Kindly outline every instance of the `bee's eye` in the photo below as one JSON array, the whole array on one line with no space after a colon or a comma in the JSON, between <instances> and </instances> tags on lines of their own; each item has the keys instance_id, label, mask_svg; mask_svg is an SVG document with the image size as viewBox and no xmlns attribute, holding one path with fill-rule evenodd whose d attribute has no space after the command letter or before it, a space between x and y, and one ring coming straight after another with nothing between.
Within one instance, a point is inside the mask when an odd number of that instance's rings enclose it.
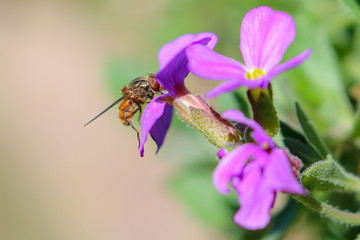
<instances>
[{"instance_id":1,"label":"bee's eye","mask_svg":"<svg viewBox=\"0 0 360 240\"><path fill-rule=\"evenodd\" d=\"M148 79L149 84L151 88L155 91L159 91L161 87L157 81L154 75L150 75Z\"/></svg>"}]
</instances>

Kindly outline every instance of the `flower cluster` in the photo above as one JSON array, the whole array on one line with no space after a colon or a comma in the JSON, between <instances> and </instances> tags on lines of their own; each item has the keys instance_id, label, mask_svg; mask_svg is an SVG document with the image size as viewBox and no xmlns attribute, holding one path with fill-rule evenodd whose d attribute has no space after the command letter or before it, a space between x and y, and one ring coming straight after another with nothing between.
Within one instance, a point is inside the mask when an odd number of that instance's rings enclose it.
<instances>
[{"instance_id":1,"label":"flower cluster","mask_svg":"<svg viewBox=\"0 0 360 240\"><path fill-rule=\"evenodd\" d=\"M225 149L221 149L218 154L221 158L220 162L213 173L213 181L215 186L218 191L225 194L229 193L228 182L230 181L239 196L239 202L241 207L234 217L234 221L245 228L253 230L264 228L268 223L270 219L270 210L273 206L276 194L278 191L295 194L305 194L305 190L297 180L294 174L287 154L283 149L276 147L273 141L258 123L253 120L247 118L240 112L236 110L229 110L223 113L223 117L228 119L245 125L253 129L251 135L255 143L246 143L239 146L229 153L226 153Z\"/></svg>"},{"instance_id":2,"label":"flower cluster","mask_svg":"<svg viewBox=\"0 0 360 240\"><path fill-rule=\"evenodd\" d=\"M160 69L156 75L156 79L166 92L152 100L145 109L141 121L141 137L139 150L142 157L144 153L144 145L149 133L155 141L159 149L162 145L166 134L171 122L173 108L177 109L180 117L196 128L215 145L221 148L218 154L220 161L213 174L213 181L216 188L220 193L229 193L229 181L237 193L241 207L234 217L234 221L242 227L252 230L264 228L270 220L270 210L274 203L276 193L280 191L295 194L305 194L305 190L298 181L289 157L286 151L276 146L272 139L256 121L247 118L240 112L236 110L228 110L222 115L217 114L201 97L195 96L185 87L184 80L190 72L203 78L226 81L208 93L207 98L214 97L242 86L252 89L267 89L272 78L281 73L300 64L310 56L311 50L307 50L292 59L280 64L285 51L295 38L296 33L295 24L291 16L283 12L275 11L269 7L262 6L249 11L245 16L241 25L240 44L240 50L243 55L245 66L233 59L221 55L213 51L217 40L216 35L211 33L189 34L180 37L164 46L159 53ZM230 121L240 123L244 128L235 127ZM227 150L229 145L235 146L231 152ZM246 137L249 129L253 129L250 134L251 138Z\"/></svg>"}]
</instances>

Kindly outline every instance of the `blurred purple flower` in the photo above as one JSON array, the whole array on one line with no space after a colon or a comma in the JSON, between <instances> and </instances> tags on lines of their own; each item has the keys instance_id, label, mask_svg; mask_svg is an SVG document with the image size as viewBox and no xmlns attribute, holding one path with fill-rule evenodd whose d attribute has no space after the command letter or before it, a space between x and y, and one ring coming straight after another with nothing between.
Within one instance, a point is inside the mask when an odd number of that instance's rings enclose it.
<instances>
[{"instance_id":1,"label":"blurred purple flower","mask_svg":"<svg viewBox=\"0 0 360 240\"><path fill-rule=\"evenodd\" d=\"M296 194L305 194L305 190L300 184L295 177L287 154L283 149L276 147L273 141L256 121L248 119L240 112L236 110L228 110L222 116L227 119L241 123L248 126L253 129L251 136L256 143L247 143L239 146L229 153L224 153L224 149L220 150L218 156L223 156L213 174L213 181L216 188L220 193L226 194L230 192L228 185L229 181L239 197L240 208L234 216L234 221L239 225L250 230L255 230L265 228L270 220L270 210L273 206L276 195L278 191Z\"/></svg>"},{"instance_id":2,"label":"blurred purple flower","mask_svg":"<svg viewBox=\"0 0 360 240\"><path fill-rule=\"evenodd\" d=\"M217 41L216 35L209 33L202 33L198 34L186 34L163 46L159 53L160 70L156 75L156 79L160 84L168 93L159 96L151 100L144 110L141 120L141 137L139 149L140 154L143 158L144 152L144 145L147 139L148 133L149 133L156 143L159 150L163 143L166 134L171 122L172 117L173 107L164 100L169 99L177 99L189 93L184 84L184 80L189 73L187 66L188 62L185 51L189 46L196 45L200 45L205 46L210 49L214 48Z\"/></svg>"},{"instance_id":3,"label":"blurred purple flower","mask_svg":"<svg viewBox=\"0 0 360 240\"><path fill-rule=\"evenodd\" d=\"M246 86L250 89L259 88L267 88L271 79L277 75L298 65L308 58L311 53L311 48L297 56L281 64L279 64L286 50L295 38L296 34L295 23L291 16L286 13L272 10L270 7L262 6L251 10L246 14L241 24L240 45L240 50L245 61L245 65L233 59L221 55L209 49L198 45L188 48L186 52L189 60L189 68L191 72L203 78L218 80L228 80L206 94L206 98L210 98L232 90L241 86Z\"/></svg>"}]
</instances>

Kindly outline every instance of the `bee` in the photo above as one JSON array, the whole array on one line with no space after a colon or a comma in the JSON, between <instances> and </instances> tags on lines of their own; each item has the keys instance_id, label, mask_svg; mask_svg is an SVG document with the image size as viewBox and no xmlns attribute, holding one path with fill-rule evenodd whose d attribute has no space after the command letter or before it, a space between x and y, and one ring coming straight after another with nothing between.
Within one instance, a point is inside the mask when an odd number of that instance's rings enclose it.
<instances>
[{"instance_id":1,"label":"bee","mask_svg":"<svg viewBox=\"0 0 360 240\"><path fill-rule=\"evenodd\" d=\"M161 94L163 89L156 79L154 74L150 74L147 76L139 77L131 81L129 84L122 88L121 92L123 96L117 100L103 111L83 126L88 125L107 111L120 102L119 109L119 117L121 122L126 126L130 126L136 131L139 144L140 146L140 141L139 132L132 123L132 118L138 111L139 113L138 120L140 121L142 113L142 106L147 103L148 103L154 98L156 94Z\"/></svg>"}]
</instances>

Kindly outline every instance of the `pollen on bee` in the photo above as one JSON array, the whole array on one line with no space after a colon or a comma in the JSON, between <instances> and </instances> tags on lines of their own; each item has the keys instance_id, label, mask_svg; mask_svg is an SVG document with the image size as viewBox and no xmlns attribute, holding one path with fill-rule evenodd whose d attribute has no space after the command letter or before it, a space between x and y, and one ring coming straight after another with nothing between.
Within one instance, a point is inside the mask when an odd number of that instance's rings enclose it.
<instances>
[{"instance_id":1,"label":"pollen on bee","mask_svg":"<svg viewBox=\"0 0 360 240\"><path fill-rule=\"evenodd\" d=\"M250 80L253 80L258 78L259 77L265 76L266 73L265 72L263 69L259 69L255 67L255 68L251 70L253 71L246 71L246 73L245 77Z\"/></svg>"}]
</instances>

